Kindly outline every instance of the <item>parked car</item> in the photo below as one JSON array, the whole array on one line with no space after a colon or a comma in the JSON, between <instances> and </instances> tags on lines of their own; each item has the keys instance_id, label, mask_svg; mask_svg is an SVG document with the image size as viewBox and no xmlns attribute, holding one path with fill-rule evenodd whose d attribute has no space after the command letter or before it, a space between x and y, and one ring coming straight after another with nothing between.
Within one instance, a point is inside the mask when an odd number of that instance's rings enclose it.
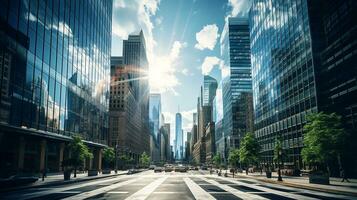
<instances>
[{"instance_id":1,"label":"parked car","mask_svg":"<svg viewBox=\"0 0 357 200\"><path fill-rule=\"evenodd\" d=\"M149 168L149 170L154 170L156 166L157 165L150 165Z\"/></svg>"},{"instance_id":2,"label":"parked car","mask_svg":"<svg viewBox=\"0 0 357 200\"><path fill-rule=\"evenodd\" d=\"M166 172L172 172L173 171L173 167L171 166L166 166L164 170Z\"/></svg>"},{"instance_id":3,"label":"parked car","mask_svg":"<svg viewBox=\"0 0 357 200\"><path fill-rule=\"evenodd\" d=\"M207 170L207 166L201 166L201 170Z\"/></svg>"},{"instance_id":4,"label":"parked car","mask_svg":"<svg viewBox=\"0 0 357 200\"><path fill-rule=\"evenodd\" d=\"M163 171L162 167L155 167L154 170L155 174L157 172L162 172Z\"/></svg>"}]
</instances>

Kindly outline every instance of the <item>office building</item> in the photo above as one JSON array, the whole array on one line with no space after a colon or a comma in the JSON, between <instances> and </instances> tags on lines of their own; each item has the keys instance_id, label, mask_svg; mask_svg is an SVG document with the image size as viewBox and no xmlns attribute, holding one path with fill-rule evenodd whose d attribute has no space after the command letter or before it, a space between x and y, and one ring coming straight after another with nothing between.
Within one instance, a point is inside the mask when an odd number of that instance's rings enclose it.
<instances>
[{"instance_id":1,"label":"office building","mask_svg":"<svg viewBox=\"0 0 357 200\"><path fill-rule=\"evenodd\" d=\"M180 113L176 113L175 124L175 152L175 160L182 160L183 158L183 147L184 149L183 143L183 139L182 122L182 117Z\"/></svg>"},{"instance_id":2,"label":"office building","mask_svg":"<svg viewBox=\"0 0 357 200\"><path fill-rule=\"evenodd\" d=\"M160 120L162 120L161 113L161 95L159 94L150 94L149 109L150 129L150 154L152 161L156 162L160 161L160 154L161 150L160 149L161 145L161 141L160 128L163 122Z\"/></svg>"},{"instance_id":3,"label":"office building","mask_svg":"<svg viewBox=\"0 0 357 200\"><path fill-rule=\"evenodd\" d=\"M341 115L346 129L355 133L356 119L352 116L356 116L356 101L352 100L356 98L356 51L356 2L347 0L337 1L326 1L294 0L282 5L274 3L265 5L265 9L258 5L258 1L254 1L250 13L253 78L255 129L255 134L263 148L263 161L272 163L274 138L278 135L283 136L283 145L288 153L284 164L299 168L303 167L300 154L303 143L303 127L306 121L306 114L323 111L328 112L336 112ZM353 156L348 162L352 163L347 166L355 166L357 159ZM289 10L290 14L286 15L285 10Z\"/></svg>"},{"instance_id":4,"label":"office building","mask_svg":"<svg viewBox=\"0 0 357 200\"><path fill-rule=\"evenodd\" d=\"M109 144L113 147L116 147L118 152L118 157L124 155L133 159L138 163L140 155L144 152L150 153L149 111L149 94L147 91L148 83L143 82L142 77L146 76L147 72L147 65L148 65L146 56L145 39L141 30L139 34L133 34L128 36L128 39L123 41L123 57L112 57L112 74L113 74L111 86L111 108L113 110L110 121L111 125L111 130L115 130L111 136ZM114 133L116 130L117 134Z\"/></svg>"},{"instance_id":5,"label":"office building","mask_svg":"<svg viewBox=\"0 0 357 200\"><path fill-rule=\"evenodd\" d=\"M213 77L206 75L204 76L203 87L203 93L202 98L204 107L205 106L212 106L212 104L213 100L216 95L216 91L218 86L216 79L213 78Z\"/></svg>"},{"instance_id":6,"label":"office building","mask_svg":"<svg viewBox=\"0 0 357 200\"><path fill-rule=\"evenodd\" d=\"M206 164L212 165L213 163L213 157L214 157L216 153L215 138L215 123L213 122L209 122L211 123L208 123L205 129L205 152L206 156L205 160Z\"/></svg>"},{"instance_id":7,"label":"office building","mask_svg":"<svg viewBox=\"0 0 357 200\"><path fill-rule=\"evenodd\" d=\"M230 17L227 22L223 31L221 41L222 45L221 54L228 72L222 79L223 117L224 115L223 126L224 136L228 143L228 148L238 148L241 138L248 132L253 131L252 88L250 56L250 44L248 19L238 17L234 18Z\"/></svg>"},{"instance_id":8,"label":"office building","mask_svg":"<svg viewBox=\"0 0 357 200\"><path fill-rule=\"evenodd\" d=\"M18 173L37 173L46 169L47 173L61 171L61 165L64 158L68 158L65 148L74 135L81 136L85 143L93 153L94 158L86 162L85 169L101 169L101 149L107 145L108 137L108 114L109 104L108 100L112 25L112 1L6 1L1 1L0 10L0 151L0 169L3 176L12 175Z\"/></svg>"}]
</instances>

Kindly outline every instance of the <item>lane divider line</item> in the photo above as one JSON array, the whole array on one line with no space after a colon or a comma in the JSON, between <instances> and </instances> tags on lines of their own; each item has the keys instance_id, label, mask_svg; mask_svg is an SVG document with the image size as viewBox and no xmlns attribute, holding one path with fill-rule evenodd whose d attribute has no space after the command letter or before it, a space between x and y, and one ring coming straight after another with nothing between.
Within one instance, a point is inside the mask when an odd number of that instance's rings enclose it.
<instances>
[{"instance_id":1,"label":"lane divider line","mask_svg":"<svg viewBox=\"0 0 357 200\"><path fill-rule=\"evenodd\" d=\"M144 200L158 187L169 177L165 176L167 177L161 177L152 182L140 190L133 194L127 198L125 199L128 200Z\"/></svg>"},{"instance_id":2,"label":"lane divider line","mask_svg":"<svg viewBox=\"0 0 357 200\"><path fill-rule=\"evenodd\" d=\"M197 200L215 200L215 198L203 189L197 184L189 178L187 177L182 179L184 180L184 181L188 187L195 198Z\"/></svg>"}]
</instances>

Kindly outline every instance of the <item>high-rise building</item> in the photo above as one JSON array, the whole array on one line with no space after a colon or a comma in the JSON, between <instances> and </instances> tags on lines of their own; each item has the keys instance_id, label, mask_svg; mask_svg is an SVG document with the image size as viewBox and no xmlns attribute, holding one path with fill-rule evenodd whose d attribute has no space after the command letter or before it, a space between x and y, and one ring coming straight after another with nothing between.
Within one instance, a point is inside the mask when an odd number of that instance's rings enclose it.
<instances>
[{"instance_id":1,"label":"high-rise building","mask_svg":"<svg viewBox=\"0 0 357 200\"><path fill-rule=\"evenodd\" d=\"M216 79L213 78L213 77L206 75L204 76L203 89L203 97L202 95L203 105L206 106L212 106L212 104L213 100L216 95L217 86L218 86Z\"/></svg>"},{"instance_id":2,"label":"high-rise building","mask_svg":"<svg viewBox=\"0 0 357 200\"><path fill-rule=\"evenodd\" d=\"M248 19L239 17L233 18L231 16L225 26L222 36L222 43L221 54L223 58L225 67L225 71L227 71L222 80L223 113L224 117L223 124L224 135L228 142L228 148L235 148L239 147L240 139L247 133L245 132L253 131L253 127L252 84L251 75L250 52L250 44Z\"/></svg>"},{"instance_id":3,"label":"high-rise building","mask_svg":"<svg viewBox=\"0 0 357 200\"><path fill-rule=\"evenodd\" d=\"M171 156L170 139L170 123L164 123L163 127L162 125L162 130L165 134L166 135L165 139L165 143L164 147L161 147L161 151L162 153L161 157L163 157L166 159L163 159L170 162L171 160Z\"/></svg>"},{"instance_id":4,"label":"high-rise building","mask_svg":"<svg viewBox=\"0 0 357 200\"><path fill-rule=\"evenodd\" d=\"M183 158L183 140L182 123L182 117L180 113L176 113L175 128L175 159L178 160L182 160Z\"/></svg>"},{"instance_id":5,"label":"high-rise building","mask_svg":"<svg viewBox=\"0 0 357 200\"><path fill-rule=\"evenodd\" d=\"M140 123L140 108L139 104L135 98L134 95L133 89L130 84L130 67L123 64L123 57L111 57L111 82L110 89L109 128L109 145L115 148L119 156L124 155L128 156L134 159L137 159L140 152L137 148L141 146L140 139L141 124Z\"/></svg>"},{"instance_id":6,"label":"high-rise building","mask_svg":"<svg viewBox=\"0 0 357 200\"><path fill-rule=\"evenodd\" d=\"M161 95L159 94L152 94L154 93L150 94L149 109L150 129L150 152L151 158L152 160L157 162L161 160L160 154L161 150L160 149L161 144L160 139L161 141L160 131L161 123L162 125L161 118Z\"/></svg>"},{"instance_id":7,"label":"high-rise building","mask_svg":"<svg viewBox=\"0 0 357 200\"><path fill-rule=\"evenodd\" d=\"M303 145L303 126L306 121L306 115L315 112L323 111L328 112L336 112L342 116L345 127L350 130L356 127L356 103L357 93L355 89L357 85L356 80L356 32L356 2L351 0L331 1L293 0L280 5L273 1L262 6L260 1L253 1L250 13L252 62L255 117L255 134L263 148L262 153L265 162L272 162L274 138L278 135L283 136L283 145L287 152L286 164L302 167L300 152ZM356 156L348 161L356 164ZM288 9L289 14L285 14Z\"/></svg>"},{"instance_id":8,"label":"high-rise building","mask_svg":"<svg viewBox=\"0 0 357 200\"><path fill-rule=\"evenodd\" d=\"M123 57L119 59L118 57L112 57L112 70L113 74L111 86L111 103L114 105L110 107L117 112L111 117L111 124L118 124L118 134L111 134L111 140L110 145L117 148L119 155L126 155L138 162L140 155L144 152L150 153L149 111L149 102L148 83L145 82L147 74L147 61L145 43L143 32L141 30L140 33L136 35L129 35L128 39L123 41ZM115 129L115 125L112 125L111 130ZM117 103L120 107L114 107Z\"/></svg>"},{"instance_id":9,"label":"high-rise building","mask_svg":"<svg viewBox=\"0 0 357 200\"><path fill-rule=\"evenodd\" d=\"M108 99L112 25L112 0L102 1L1 1L0 10L0 132L0 169L3 175L10 175L23 172L39 172L45 169L49 172L57 172L62 169L61 165L64 158L69 157L65 151L65 145L69 143L74 135L81 136L95 156L93 160L86 162L85 169L93 168L101 170L101 149L107 145L108 133Z\"/></svg>"}]
</instances>

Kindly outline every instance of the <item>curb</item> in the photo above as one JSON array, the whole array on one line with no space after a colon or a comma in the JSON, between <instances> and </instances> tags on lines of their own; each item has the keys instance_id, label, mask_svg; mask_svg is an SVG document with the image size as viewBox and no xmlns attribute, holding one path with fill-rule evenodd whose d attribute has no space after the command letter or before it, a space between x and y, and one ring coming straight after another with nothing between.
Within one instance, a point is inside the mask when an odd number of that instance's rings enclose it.
<instances>
[{"instance_id":1,"label":"curb","mask_svg":"<svg viewBox=\"0 0 357 200\"><path fill-rule=\"evenodd\" d=\"M114 174L103 176L96 176L89 178L73 179L66 181L62 180L56 181L51 182L51 183L36 185L30 185L17 187L13 187L2 189L0 189L0 193L4 193L7 192L25 190L23 189L38 188L47 187L64 185L68 184L84 182L84 181L88 181L100 179L113 177L116 176L126 175L127 173L127 172L125 173L118 174Z\"/></svg>"},{"instance_id":2,"label":"curb","mask_svg":"<svg viewBox=\"0 0 357 200\"><path fill-rule=\"evenodd\" d=\"M275 180L272 180L260 178L249 176L236 175L236 177L246 178L250 178L263 182L269 183L282 185L297 188L302 189L306 189L323 192L344 195L352 196L357 197L357 189L356 192L351 192L338 190L321 188L316 187L312 186L299 184L288 182L283 182L285 181L279 182Z\"/></svg>"}]
</instances>

